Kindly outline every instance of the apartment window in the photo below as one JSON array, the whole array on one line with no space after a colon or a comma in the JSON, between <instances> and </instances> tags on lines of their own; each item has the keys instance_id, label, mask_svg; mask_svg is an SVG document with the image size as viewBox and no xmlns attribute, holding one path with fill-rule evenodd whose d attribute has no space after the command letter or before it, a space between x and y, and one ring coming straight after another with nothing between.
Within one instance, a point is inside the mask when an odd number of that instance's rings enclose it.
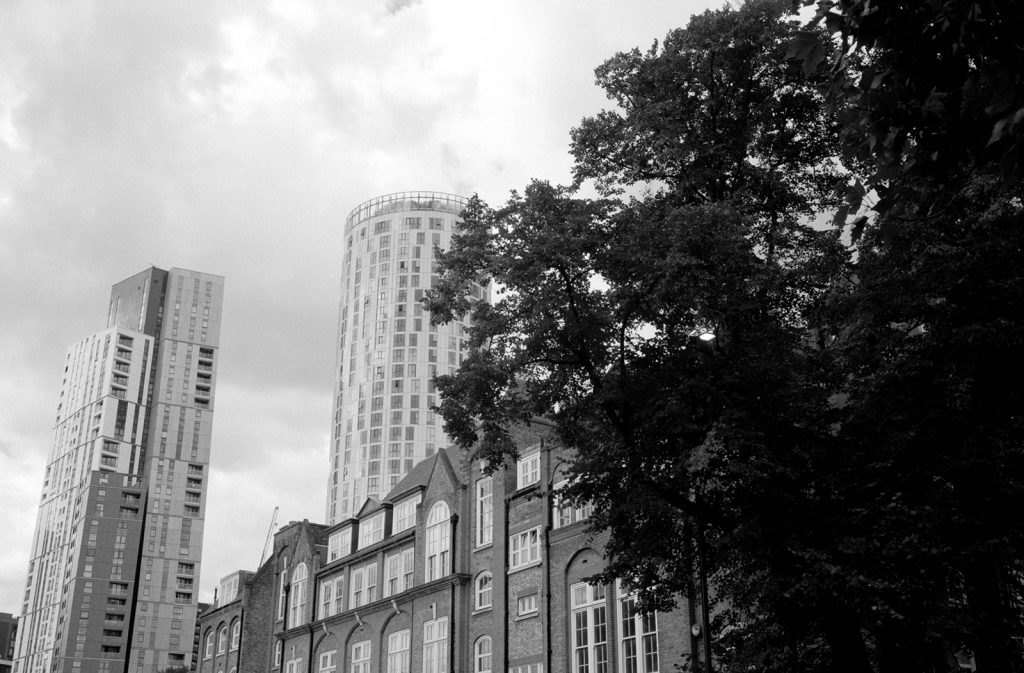
<instances>
[{"instance_id":1,"label":"apartment window","mask_svg":"<svg viewBox=\"0 0 1024 673\"><path fill-rule=\"evenodd\" d=\"M356 608L376 600L377 563L371 563L361 568L355 569L352 574L351 583L351 589L350 608Z\"/></svg>"},{"instance_id":2,"label":"apartment window","mask_svg":"<svg viewBox=\"0 0 1024 673\"><path fill-rule=\"evenodd\" d=\"M571 616L570 629L572 636L572 673L608 673L607 615L606 594L604 585L592 585L585 583L578 583L571 586ZM635 669L629 669L631 673L635 673Z\"/></svg>"},{"instance_id":3,"label":"apartment window","mask_svg":"<svg viewBox=\"0 0 1024 673\"><path fill-rule=\"evenodd\" d=\"M359 537L359 550L376 543L383 539L383 535L384 513L382 512L371 517L360 524Z\"/></svg>"},{"instance_id":4,"label":"apartment window","mask_svg":"<svg viewBox=\"0 0 1024 673\"><path fill-rule=\"evenodd\" d=\"M510 555L510 570L515 570L540 562L540 526L511 536L509 545Z\"/></svg>"},{"instance_id":5,"label":"apartment window","mask_svg":"<svg viewBox=\"0 0 1024 673\"><path fill-rule=\"evenodd\" d=\"M290 591L291 595L290 604L290 612L288 626L292 627L300 625L305 622L306 590L308 578L307 568L305 563L299 563L293 571Z\"/></svg>"},{"instance_id":6,"label":"apartment window","mask_svg":"<svg viewBox=\"0 0 1024 673\"><path fill-rule=\"evenodd\" d=\"M293 658L287 661L285 669L287 673L302 673L302 657L298 658ZM294 650L294 646L292 649Z\"/></svg>"},{"instance_id":7,"label":"apartment window","mask_svg":"<svg viewBox=\"0 0 1024 673\"><path fill-rule=\"evenodd\" d=\"M218 654L222 654L227 651L228 633L228 627L225 625L220 627L218 635L218 643L217 650Z\"/></svg>"},{"instance_id":8,"label":"apartment window","mask_svg":"<svg viewBox=\"0 0 1024 673\"><path fill-rule=\"evenodd\" d=\"M637 612L635 596L626 594L619 585L616 590L619 596L617 608L617 618L619 622L619 644L618 649L620 670L624 673L657 673L659 669L659 651L656 612L643 613Z\"/></svg>"},{"instance_id":9,"label":"apartment window","mask_svg":"<svg viewBox=\"0 0 1024 673\"><path fill-rule=\"evenodd\" d=\"M416 508L420 501L420 495L417 494L415 497L409 498L397 504L394 510L392 533L393 534L412 528L415 524Z\"/></svg>"},{"instance_id":10,"label":"apartment window","mask_svg":"<svg viewBox=\"0 0 1024 673\"><path fill-rule=\"evenodd\" d=\"M593 506L589 504L579 507L574 507L564 499L558 491L568 485L568 481L564 480L555 485L556 493L553 506L555 511L554 520L554 527L559 528L589 518L593 510Z\"/></svg>"},{"instance_id":11,"label":"apartment window","mask_svg":"<svg viewBox=\"0 0 1024 673\"><path fill-rule=\"evenodd\" d=\"M241 624L239 620L235 620L232 627L231 644L231 649L236 651L239 647L240 641L240 630Z\"/></svg>"},{"instance_id":12,"label":"apartment window","mask_svg":"<svg viewBox=\"0 0 1024 673\"><path fill-rule=\"evenodd\" d=\"M328 554L328 563L332 562L349 554L351 550L351 528L346 528L343 530L332 534L329 539Z\"/></svg>"},{"instance_id":13,"label":"apartment window","mask_svg":"<svg viewBox=\"0 0 1024 673\"><path fill-rule=\"evenodd\" d=\"M403 575L402 590L406 590L411 589L414 585L415 550L411 548L402 553L403 563Z\"/></svg>"},{"instance_id":14,"label":"apartment window","mask_svg":"<svg viewBox=\"0 0 1024 673\"><path fill-rule=\"evenodd\" d=\"M352 648L351 665L350 673L369 673L370 665L371 645L371 641L367 640L353 644Z\"/></svg>"},{"instance_id":15,"label":"apartment window","mask_svg":"<svg viewBox=\"0 0 1024 673\"><path fill-rule=\"evenodd\" d=\"M446 673L448 669L448 650L446 641L448 637L448 622L447 617L443 617L424 623L423 652L423 673Z\"/></svg>"},{"instance_id":16,"label":"apartment window","mask_svg":"<svg viewBox=\"0 0 1024 673\"><path fill-rule=\"evenodd\" d=\"M350 583L350 608L354 608L359 607L364 604L363 582L364 568L357 568L352 571Z\"/></svg>"},{"instance_id":17,"label":"apartment window","mask_svg":"<svg viewBox=\"0 0 1024 673\"><path fill-rule=\"evenodd\" d=\"M482 636L476 640L474 647L474 673L491 673L492 663L492 641L490 636Z\"/></svg>"},{"instance_id":18,"label":"apartment window","mask_svg":"<svg viewBox=\"0 0 1024 673\"><path fill-rule=\"evenodd\" d=\"M439 501L432 507L428 518L426 532L426 582L433 581L448 574L449 570L450 547L450 534L449 509L445 501Z\"/></svg>"},{"instance_id":19,"label":"apartment window","mask_svg":"<svg viewBox=\"0 0 1024 673\"><path fill-rule=\"evenodd\" d=\"M509 673L543 673L544 670L543 663L536 662L534 663L526 664L509 668Z\"/></svg>"},{"instance_id":20,"label":"apartment window","mask_svg":"<svg viewBox=\"0 0 1024 673\"><path fill-rule=\"evenodd\" d=\"M409 650L410 652L410 630L407 629L388 635L386 673L410 673Z\"/></svg>"},{"instance_id":21,"label":"apartment window","mask_svg":"<svg viewBox=\"0 0 1024 673\"><path fill-rule=\"evenodd\" d=\"M519 598L517 602L517 616L523 616L529 615L539 612L538 599L538 594L531 594L531 595Z\"/></svg>"},{"instance_id":22,"label":"apartment window","mask_svg":"<svg viewBox=\"0 0 1024 673\"><path fill-rule=\"evenodd\" d=\"M283 644L281 640L277 641L275 646L274 663L274 668L278 668L281 666L283 654Z\"/></svg>"},{"instance_id":23,"label":"apartment window","mask_svg":"<svg viewBox=\"0 0 1024 673\"><path fill-rule=\"evenodd\" d=\"M384 597L396 594L411 588L412 566L414 562L414 548L409 548L397 553L387 556L385 560L385 574ZM410 583L406 581L407 576Z\"/></svg>"},{"instance_id":24,"label":"apartment window","mask_svg":"<svg viewBox=\"0 0 1024 673\"><path fill-rule=\"evenodd\" d=\"M492 588L493 582L492 573L485 571L476 576L474 591L474 610L480 610L492 608Z\"/></svg>"},{"instance_id":25,"label":"apartment window","mask_svg":"<svg viewBox=\"0 0 1024 673\"><path fill-rule=\"evenodd\" d=\"M477 480L476 485L476 508L477 512L476 525L476 543L477 547L492 543L493 537L493 500L492 496L493 482L492 477L488 476Z\"/></svg>"},{"instance_id":26,"label":"apartment window","mask_svg":"<svg viewBox=\"0 0 1024 673\"><path fill-rule=\"evenodd\" d=\"M333 591L334 595L334 601L333 614L338 614L343 611L344 593L344 576L340 576L335 579Z\"/></svg>"},{"instance_id":27,"label":"apartment window","mask_svg":"<svg viewBox=\"0 0 1024 673\"><path fill-rule=\"evenodd\" d=\"M520 489L538 482L540 477L540 451L538 450L521 457L517 464L517 488Z\"/></svg>"},{"instance_id":28,"label":"apartment window","mask_svg":"<svg viewBox=\"0 0 1024 673\"><path fill-rule=\"evenodd\" d=\"M333 597L333 592L334 580L327 580L320 583L320 592L321 602L319 614L321 619L332 615Z\"/></svg>"},{"instance_id":29,"label":"apartment window","mask_svg":"<svg viewBox=\"0 0 1024 673\"><path fill-rule=\"evenodd\" d=\"M283 567L281 572L277 619L280 620L284 619L286 611L286 598L287 594L286 587L288 580L288 560L286 557L283 561Z\"/></svg>"},{"instance_id":30,"label":"apartment window","mask_svg":"<svg viewBox=\"0 0 1024 673\"><path fill-rule=\"evenodd\" d=\"M319 673L335 673L336 669L336 660L337 650L329 650L320 654L319 661Z\"/></svg>"},{"instance_id":31,"label":"apartment window","mask_svg":"<svg viewBox=\"0 0 1024 673\"><path fill-rule=\"evenodd\" d=\"M205 648L205 653L204 658L209 659L213 656L214 646L214 632L211 630L209 630L206 635Z\"/></svg>"}]
</instances>

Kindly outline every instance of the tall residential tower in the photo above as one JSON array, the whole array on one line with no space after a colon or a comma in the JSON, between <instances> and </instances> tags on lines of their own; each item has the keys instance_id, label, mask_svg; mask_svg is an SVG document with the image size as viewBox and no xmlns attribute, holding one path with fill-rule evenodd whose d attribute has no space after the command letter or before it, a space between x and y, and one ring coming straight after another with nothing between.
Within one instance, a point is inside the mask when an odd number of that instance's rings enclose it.
<instances>
[{"instance_id":1,"label":"tall residential tower","mask_svg":"<svg viewBox=\"0 0 1024 673\"><path fill-rule=\"evenodd\" d=\"M32 548L14 662L16 673L84 673L118 671L147 673L191 663L206 493L224 281L222 277L180 269L150 268L113 286L106 329L72 346L66 358L51 450L48 457Z\"/></svg>"},{"instance_id":2,"label":"tall residential tower","mask_svg":"<svg viewBox=\"0 0 1024 673\"><path fill-rule=\"evenodd\" d=\"M415 464L450 443L431 407L436 403L433 376L455 371L466 351L462 322L433 326L421 302L425 291L439 278L433 250L448 246L467 199L456 195L432 192L404 192L381 196L359 205L346 217L337 347L335 395L326 517L329 525L354 516L367 498L384 496ZM472 289L477 298L485 298L484 290L477 285Z\"/></svg>"}]
</instances>

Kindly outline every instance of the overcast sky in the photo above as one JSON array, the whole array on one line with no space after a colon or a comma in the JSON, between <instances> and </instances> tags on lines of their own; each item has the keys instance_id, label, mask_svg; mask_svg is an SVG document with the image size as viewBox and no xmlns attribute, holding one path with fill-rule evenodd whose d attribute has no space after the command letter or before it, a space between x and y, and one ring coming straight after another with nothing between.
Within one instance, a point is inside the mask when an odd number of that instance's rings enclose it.
<instances>
[{"instance_id":1,"label":"overcast sky","mask_svg":"<svg viewBox=\"0 0 1024 673\"><path fill-rule=\"evenodd\" d=\"M618 51L647 46L719 0L376 0L248 2L186 2L0 0L0 512L0 612L19 613L38 498L54 420L64 353L69 345L104 327L110 285L149 266L186 268L224 275L226 286L200 597L207 602L218 579L237 568L256 569L275 505L280 507L279 522L323 518L343 220L357 203L387 192L424 189L479 195L495 205L535 177L563 183L570 179L569 130L610 103L594 84L593 69Z\"/></svg>"}]
</instances>

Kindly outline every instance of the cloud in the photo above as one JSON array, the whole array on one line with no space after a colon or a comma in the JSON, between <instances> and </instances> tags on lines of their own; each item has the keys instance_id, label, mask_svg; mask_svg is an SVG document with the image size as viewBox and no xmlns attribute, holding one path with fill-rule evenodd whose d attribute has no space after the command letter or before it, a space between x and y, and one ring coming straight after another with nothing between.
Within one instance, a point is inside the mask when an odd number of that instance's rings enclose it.
<instances>
[{"instance_id":1,"label":"cloud","mask_svg":"<svg viewBox=\"0 0 1024 673\"><path fill-rule=\"evenodd\" d=\"M0 279L0 494L10 522L0 533L0 605L20 606L28 548L56 403L61 365L67 346L104 327L110 285L149 266L193 268L227 277L201 594L208 595L219 576L256 563L274 504L281 507L281 520L323 517L343 227L347 213L362 201L393 191L429 189L479 195L496 205L534 176L562 182L569 180L568 131L583 115L596 113L607 102L593 83L593 68L618 50L648 45L710 2L681 5L678 0L482 3L475 0L353 0L343 3L289 0L243 3L221 0L180 5L152 1L64 3L44 0L12 0L4 8L4 38L0 43Z\"/></svg>"}]
</instances>

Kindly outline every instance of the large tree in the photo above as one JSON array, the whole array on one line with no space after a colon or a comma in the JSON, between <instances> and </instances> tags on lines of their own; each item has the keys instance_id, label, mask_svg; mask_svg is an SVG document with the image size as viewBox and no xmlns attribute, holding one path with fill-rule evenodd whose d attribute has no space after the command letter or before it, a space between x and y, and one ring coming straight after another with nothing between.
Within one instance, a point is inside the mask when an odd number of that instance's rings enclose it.
<instances>
[{"instance_id":1,"label":"large tree","mask_svg":"<svg viewBox=\"0 0 1024 673\"><path fill-rule=\"evenodd\" d=\"M853 230L858 256L854 277L824 305L823 319L838 328L829 352L847 400L838 417L839 437L849 454L847 474L848 529L862 531L866 552L850 562L851 571L873 578L873 592L886 596L879 604L877 648L892 670L921 668L938 640L975 654L979 671L1021 671L1020 565L1024 555L1024 526L1014 513L1024 508L1024 400L1018 382L1024 367L1024 252L1021 158L1024 154L1024 47L1019 28L1024 21L1024 4L1007 0L875 3L864 0L819 1L815 22L826 27L832 38L823 42L820 33L803 33L792 51L831 69L830 98L842 111L845 155L867 167L865 182L853 185L847 197L851 211L875 200Z\"/></svg>"},{"instance_id":2,"label":"large tree","mask_svg":"<svg viewBox=\"0 0 1024 673\"><path fill-rule=\"evenodd\" d=\"M572 134L577 179L595 181L604 199L582 199L572 190L537 181L496 210L474 199L464 215L465 229L442 259L446 272L430 306L438 320L473 311L472 354L455 376L440 379L447 431L495 463L514 453L508 428L537 414L553 418L565 443L577 451L569 495L595 504L594 527L611 532L607 578L624 576L654 608L691 589L697 539L707 543L716 590L727 606L719 612L717 655L730 670L939 671L955 651L974 652L980 670L1013 671L1019 624L1014 609L1024 538L1016 513L1024 503L1021 402L1022 210L1019 170L1022 53L1007 18L1020 10L1011 3L947 0L912 3L839 0L821 3L819 27L803 33L784 19L777 3L756 2L699 16L650 51L619 54L598 69L598 80L617 106L583 122ZM857 257L849 258L838 242L842 228L825 232L806 226L807 219L834 206L842 195L839 221L859 214L852 232ZM467 280L490 277L501 291L494 305L475 304L463 293ZM874 212L863 213L864 198L879 198Z\"/></svg>"},{"instance_id":3,"label":"large tree","mask_svg":"<svg viewBox=\"0 0 1024 673\"><path fill-rule=\"evenodd\" d=\"M856 624L826 560L812 552L817 537L829 535L827 519L809 519L826 489L815 489L808 466L829 442L829 387L806 318L808 311L841 276L845 254L834 232L814 230L807 222L817 211L835 204L836 186L847 178L836 168L837 134L816 86L785 53L799 26L785 18L779 2L752 2L739 9L704 13L651 49L619 54L598 69L598 80L617 106L583 122L572 134L578 180L594 179L605 199L581 199L571 190L536 181L497 210L475 200L463 214L464 229L441 259L445 274L430 304L435 318L443 321L472 310L471 345L476 349L454 376L438 378L447 432L494 463L514 454L509 428L538 414L555 419L563 441L577 452L568 495L594 504L593 526L611 532L606 578L623 577L640 590L647 607L662 607L680 593L692 593L696 535L707 543L717 592L727 597L732 610L722 614L736 632L741 626L747 645L731 649L734 659L771 668L853 659ZM500 291L493 304L472 303L464 291L467 280L489 278ZM832 644L825 654L806 643L820 636ZM623 191L647 189L641 198L622 198Z\"/></svg>"}]
</instances>

